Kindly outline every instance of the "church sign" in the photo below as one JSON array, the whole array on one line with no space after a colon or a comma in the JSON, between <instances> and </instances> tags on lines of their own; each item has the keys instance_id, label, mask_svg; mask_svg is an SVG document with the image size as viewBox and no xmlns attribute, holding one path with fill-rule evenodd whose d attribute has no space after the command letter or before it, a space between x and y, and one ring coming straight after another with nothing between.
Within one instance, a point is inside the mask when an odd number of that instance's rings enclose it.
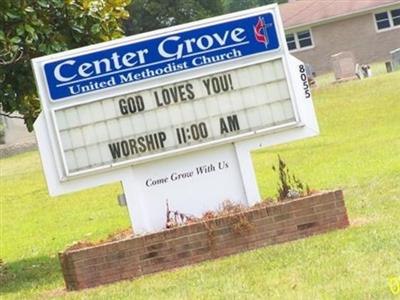
<instances>
[{"instance_id":1,"label":"church sign","mask_svg":"<svg viewBox=\"0 0 400 300\"><path fill-rule=\"evenodd\" d=\"M43 111L34 125L50 194L58 195L117 181L122 182L135 232L148 232L161 229L164 223L166 198L175 210L198 215L207 210L214 209L225 199L252 205L260 199L251 161L250 150L316 135L318 130L304 65L288 53L277 5L264 7L192 23L34 59L32 63L34 70Z\"/></svg>"}]
</instances>

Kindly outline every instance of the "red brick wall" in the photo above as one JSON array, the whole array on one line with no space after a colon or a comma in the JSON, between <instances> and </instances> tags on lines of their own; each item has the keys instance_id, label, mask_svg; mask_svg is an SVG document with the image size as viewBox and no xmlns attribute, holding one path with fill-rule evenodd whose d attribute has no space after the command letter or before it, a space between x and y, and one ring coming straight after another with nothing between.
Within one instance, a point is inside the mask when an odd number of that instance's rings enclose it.
<instances>
[{"instance_id":1,"label":"red brick wall","mask_svg":"<svg viewBox=\"0 0 400 300\"><path fill-rule=\"evenodd\" d=\"M75 290L92 287L121 280L134 278L146 274L167 270L249 250L268 245L285 242L336 229L347 227L349 224L342 191L323 193L278 204L274 206L251 209L243 213L196 224L189 225L156 233L82 249L64 252L59 254L67 290Z\"/></svg>"}]
</instances>

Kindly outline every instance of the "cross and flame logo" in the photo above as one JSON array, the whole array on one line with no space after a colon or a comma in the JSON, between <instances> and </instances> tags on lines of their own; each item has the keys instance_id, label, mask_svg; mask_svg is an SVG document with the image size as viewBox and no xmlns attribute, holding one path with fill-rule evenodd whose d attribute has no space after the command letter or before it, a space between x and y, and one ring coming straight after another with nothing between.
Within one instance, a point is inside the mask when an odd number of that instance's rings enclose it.
<instances>
[{"instance_id":1,"label":"cross and flame logo","mask_svg":"<svg viewBox=\"0 0 400 300\"><path fill-rule=\"evenodd\" d=\"M263 17L259 17L257 24L253 27L256 40L259 42L264 44L267 49L269 43L269 39L268 35L267 28L271 26L271 24L266 24L264 19Z\"/></svg>"}]
</instances>

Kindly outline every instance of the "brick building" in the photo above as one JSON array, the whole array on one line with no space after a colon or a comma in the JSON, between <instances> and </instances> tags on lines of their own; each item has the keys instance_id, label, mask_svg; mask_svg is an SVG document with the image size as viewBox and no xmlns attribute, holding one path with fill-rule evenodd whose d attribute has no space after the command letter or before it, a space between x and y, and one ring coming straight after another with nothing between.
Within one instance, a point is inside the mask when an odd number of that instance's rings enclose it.
<instances>
[{"instance_id":1,"label":"brick building","mask_svg":"<svg viewBox=\"0 0 400 300\"><path fill-rule=\"evenodd\" d=\"M400 47L400 0L294 0L279 6L285 28L288 47L292 54L306 63L310 63L318 74L332 71L330 56L343 51L351 51L354 55L357 63L363 64L388 60L390 59L390 51Z\"/></svg>"}]
</instances>

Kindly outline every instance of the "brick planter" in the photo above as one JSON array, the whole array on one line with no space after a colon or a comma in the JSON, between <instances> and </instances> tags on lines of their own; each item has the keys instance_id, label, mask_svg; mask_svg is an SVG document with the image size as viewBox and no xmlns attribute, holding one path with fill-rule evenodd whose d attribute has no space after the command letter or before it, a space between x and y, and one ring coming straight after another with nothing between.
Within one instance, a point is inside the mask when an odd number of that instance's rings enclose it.
<instances>
[{"instance_id":1,"label":"brick planter","mask_svg":"<svg viewBox=\"0 0 400 300\"><path fill-rule=\"evenodd\" d=\"M267 207L254 208L239 214L219 218L205 222L188 225L147 235L76 250L72 250L60 253L59 256L66 285L68 290L77 290L137 277L147 274L171 269L237 253L269 245L290 241L348 226L349 224L342 191L338 191L321 193Z\"/></svg>"}]
</instances>

